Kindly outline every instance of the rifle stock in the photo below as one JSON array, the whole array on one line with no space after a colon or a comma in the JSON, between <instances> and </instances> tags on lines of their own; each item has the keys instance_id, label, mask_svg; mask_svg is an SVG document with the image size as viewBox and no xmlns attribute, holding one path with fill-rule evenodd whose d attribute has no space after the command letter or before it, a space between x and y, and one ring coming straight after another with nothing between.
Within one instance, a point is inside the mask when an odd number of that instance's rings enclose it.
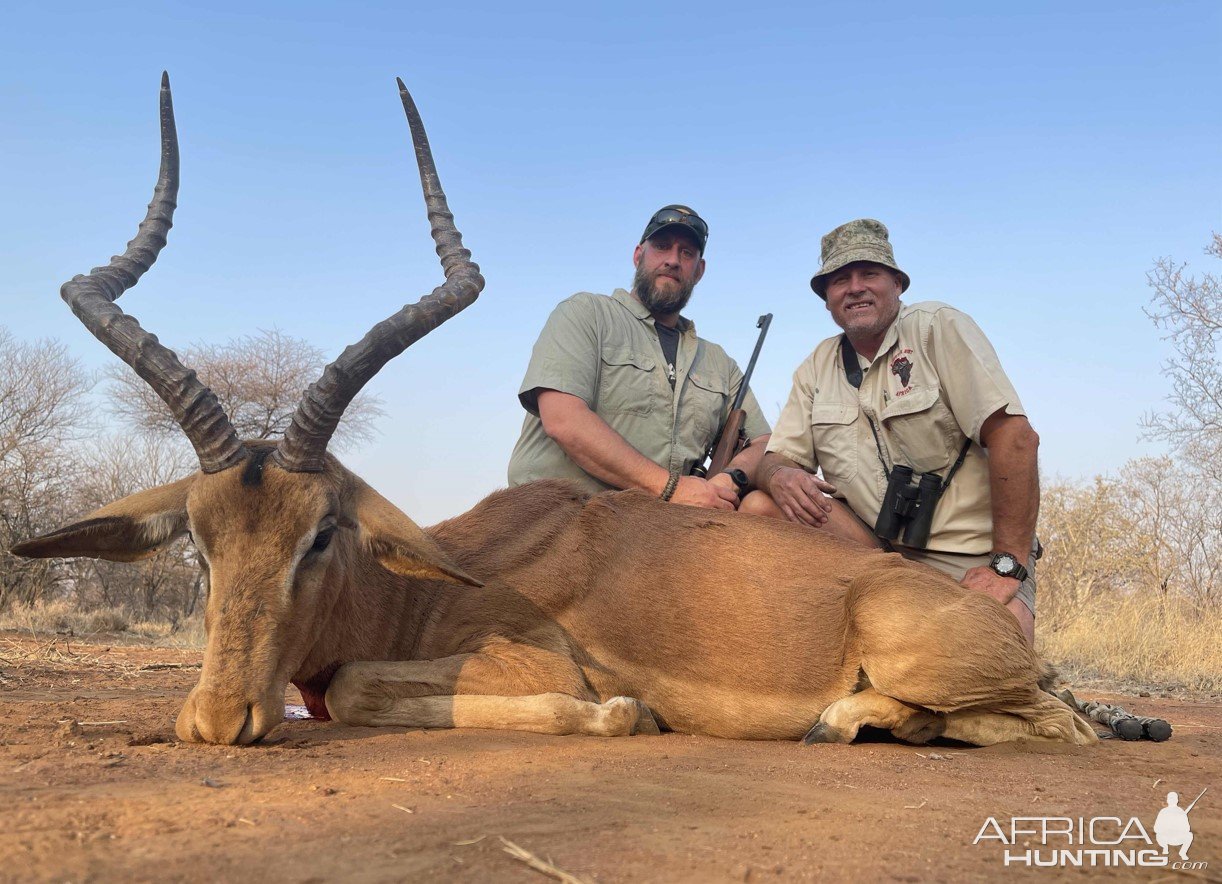
<instances>
[{"instance_id":1,"label":"rifle stock","mask_svg":"<svg viewBox=\"0 0 1222 884\"><path fill-rule=\"evenodd\" d=\"M733 458L745 447L745 441L743 429L746 414L744 409L734 409L730 413L724 426L720 437L715 446L708 469L708 475L715 476L722 472Z\"/></svg>"}]
</instances>

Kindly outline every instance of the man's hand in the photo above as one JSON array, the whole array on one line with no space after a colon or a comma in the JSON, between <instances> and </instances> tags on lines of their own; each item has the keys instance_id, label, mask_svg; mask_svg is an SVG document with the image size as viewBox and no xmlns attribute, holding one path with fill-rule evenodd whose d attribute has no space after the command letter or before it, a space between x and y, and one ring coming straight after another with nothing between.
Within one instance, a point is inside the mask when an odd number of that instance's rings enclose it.
<instances>
[{"instance_id":1,"label":"man's hand","mask_svg":"<svg viewBox=\"0 0 1222 884\"><path fill-rule=\"evenodd\" d=\"M733 492L736 507L739 499L737 486L727 472L721 472L707 479L708 484L727 489Z\"/></svg>"},{"instance_id":2,"label":"man's hand","mask_svg":"<svg viewBox=\"0 0 1222 884\"><path fill-rule=\"evenodd\" d=\"M693 476L681 476L670 502L686 505L726 510L736 510L739 501L737 490L729 476L720 474L713 479L709 480Z\"/></svg>"},{"instance_id":3,"label":"man's hand","mask_svg":"<svg viewBox=\"0 0 1222 884\"><path fill-rule=\"evenodd\" d=\"M801 468L781 467L772 474L767 491L788 520L816 527L821 526L827 522L832 506L826 495L835 494L835 487Z\"/></svg>"},{"instance_id":4,"label":"man's hand","mask_svg":"<svg viewBox=\"0 0 1222 884\"><path fill-rule=\"evenodd\" d=\"M978 566L968 570L961 582L962 586L990 595L1004 605L1008 604L1015 596L1022 583L1017 578L1001 576L987 566Z\"/></svg>"}]
</instances>

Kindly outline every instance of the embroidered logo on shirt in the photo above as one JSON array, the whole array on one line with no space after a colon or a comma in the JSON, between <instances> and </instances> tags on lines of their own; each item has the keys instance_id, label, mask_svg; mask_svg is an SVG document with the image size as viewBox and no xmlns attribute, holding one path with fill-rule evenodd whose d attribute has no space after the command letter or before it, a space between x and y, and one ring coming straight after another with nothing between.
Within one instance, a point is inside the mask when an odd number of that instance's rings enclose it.
<instances>
[{"instance_id":1,"label":"embroidered logo on shirt","mask_svg":"<svg viewBox=\"0 0 1222 884\"><path fill-rule=\"evenodd\" d=\"M911 392L912 387L910 381L913 368L913 363L908 356L914 352L910 349L902 349L895 354L890 363L890 372L899 379L901 386L894 394L897 398Z\"/></svg>"}]
</instances>

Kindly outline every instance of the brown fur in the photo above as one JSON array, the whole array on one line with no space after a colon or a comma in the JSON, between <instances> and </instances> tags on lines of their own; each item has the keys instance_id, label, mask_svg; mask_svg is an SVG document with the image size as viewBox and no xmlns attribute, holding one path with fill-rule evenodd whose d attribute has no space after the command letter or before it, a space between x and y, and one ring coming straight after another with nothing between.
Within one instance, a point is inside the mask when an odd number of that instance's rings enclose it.
<instances>
[{"instance_id":1,"label":"brown fur","mask_svg":"<svg viewBox=\"0 0 1222 884\"><path fill-rule=\"evenodd\" d=\"M299 683L317 711L322 690L329 714L349 723L518 728L553 733L621 734L657 731L650 710L670 729L734 738L797 739L818 721L810 740L851 740L863 723L891 727L903 738L921 740L945 731L980 743L1023 738L1090 742L1094 733L1075 727L1070 710L1040 692L1043 664L1026 645L1012 616L990 598L964 590L944 575L888 554L849 545L820 532L769 519L669 505L636 491L589 496L567 482L541 482L492 494L469 512L425 531L331 458L324 473L289 473L268 460L259 483L244 485L242 465L125 498L82 522L18 547L26 555L91 555L116 558L146 554L189 527L208 564L207 646L202 676L178 718L181 738L225 743L254 741L282 720L284 685ZM335 530L327 550L309 554L318 528Z\"/></svg>"}]
</instances>

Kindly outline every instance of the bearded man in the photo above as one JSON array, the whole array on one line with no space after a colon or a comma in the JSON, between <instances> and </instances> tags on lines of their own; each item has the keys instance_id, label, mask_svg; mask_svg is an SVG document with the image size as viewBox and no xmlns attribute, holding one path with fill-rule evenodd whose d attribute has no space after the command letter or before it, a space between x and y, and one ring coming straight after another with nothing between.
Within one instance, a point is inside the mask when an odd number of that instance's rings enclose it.
<instances>
[{"instance_id":1,"label":"bearded man","mask_svg":"<svg viewBox=\"0 0 1222 884\"><path fill-rule=\"evenodd\" d=\"M581 292L558 304L536 342L518 398L528 413L509 463L508 478L511 486L546 478L572 478L594 493L612 489L640 489L671 502L720 509L734 509L751 486L771 430L749 390L743 404L748 445L721 474L706 478L689 475L692 466L703 459L729 412L743 378L740 369L721 347L697 336L693 322L680 314L704 272L708 225L690 207L670 204L652 215L633 254L635 274L631 291L616 289L611 296Z\"/></svg>"}]
</instances>

